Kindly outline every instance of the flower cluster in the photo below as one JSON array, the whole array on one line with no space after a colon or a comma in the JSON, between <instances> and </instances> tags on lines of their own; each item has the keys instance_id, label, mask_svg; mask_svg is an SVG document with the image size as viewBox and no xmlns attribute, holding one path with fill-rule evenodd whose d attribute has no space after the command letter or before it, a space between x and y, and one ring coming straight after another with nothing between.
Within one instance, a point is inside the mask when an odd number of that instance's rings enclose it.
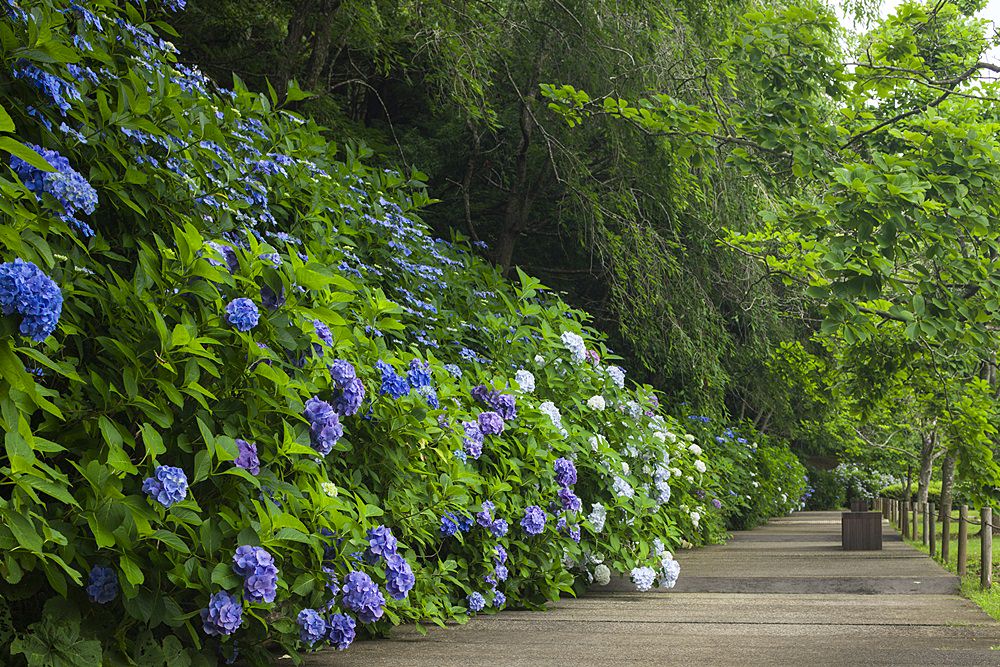
<instances>
[{"instance_id":1,"label":"flower cluster","mask_svg":"<svg viewBox=\"0 0 1000 667\"><path fill-rule=\"evenodd\" d=\"M478 421L464 421L462 424L464 434L463 439L463 452L474 459L478 459L482 453L484 441L484 435L479 425Z\"/></svg>"},{"instance_id":2,"label":"flower cluster","mask_svg":"<svg viewBox=\"0 0 1000 667\"><path fill-rule=\"evenodd\" d=\"M59 287L33 263L18 258L13 261L0 264L0 310L5 315L20 314L22 319L19 329L21 334L38 342L48 337L55 329L62 311L63 298Z\"/></svg>"},{"instance_id":3,"label":"flower cluster","mask_svg":"<svg viewBox=\"0 0 1000 667\"><path fill-rule=\"evenodd\" d=\"M359 620L366 623L372 623L382 617L385 600L378 587L367 574L361 571L351 571L345 577L341 592L343 602L346 607L357 614Z\"/></svg>"},{"instance_id":4,"label":"flower cluster","mask_svg":"<svg viewBox=\"0 0 1000 667\"><path fill-rule=\"evenodd\" d=\"M233 570L238 575L244 577L244 591L247 599L253 602L259 602L270 603L274 601L277 592L278 572L273 556L267 551L261 547L245 545L238 548L233 557Z\"/></svg>"},{"instance_id":5,"label":"flower cluster","mask_svg":"<svg viewBox=\"0 0 1000 667\"><path fill-rule=\"evenodd\" d=\"M246 470L253 475L258 475L260 471L260 462L256 444L242 439L236 438L235 442L238 451L238 455L233 464L238 467Z\"/></svg>"},{"instance_id":6,"label":"flower cluster","mask_svg":"<svg viewBox=\"0 0 1000 667\"><path fill-rule=\"evenodd\" d=\"M375 368L381 372L381 384L379 392L382 395L387 395L395 399L401 398L409 394L411 387L407 379L397 374L394 368L389 364L384 361L380 360L375 363Z\"/></svg>"},{"instance_id":7,"label":"flower cluster","mask_svg":"<svg viewBox=\"0 0 1000 667\"><path fill-rule=\"evenodd\" d=\"M582 363L586 358L586 346L584 340L580 335L573 332L566 331L561 334L561 339L566 348L570 351L573 363Z\"/></svg>"},{"instance_id":8,"label":"flower cluster","mask_svg":"<svg viewBox=\"0 0 1000 667\"><path fill-rule=\"evenodd\" d=\"M338 413L329 403L314 396L308 400L305 407L304 416L310 424L311 445L321 456L326 456L343 435L343 427L340 422Z\"/></svg>"},{"instance_id":9,"label":"flower cluster","mask_svg":"<svg viewBox=\"0 0 1000 667\"><path fill-rule=\"evenodd\" d=\"M536 535L541 534L544 530L547 518L543 509L536 505L526 507L524 515L520 523L525 532L530 535Z\"/></svg>"},{"instance_id":10,"label":"flower cluster","mask_svg":"<svg viewBox=\"0 0 1000 667\"><path fill-rule=\"evenodd\" d=\"M210 636L221 636L233 634L242 624L242 616L243 608L239 598L225 591L219 591L211 596L208 607L200 612L204 633Z\"/></svg>"},{"instance_id":11,"label":"flower cluster","mask_svg":"<svg viewBox=\"0 0 1000 667\"><path fill-rule=\"evenodd\" d=\"M188 481L183 470L177 467L167 466L157 466L153 476L145 479L142 486L143 492L160 503L163 507L168 508L174 504L181 501L186 497L188 488Z\"/></svg>"},{"instance_id":12,"label":"flower cluster","mask_svg":"<svg viewBox=\"0 0 1000 667\"><path fill-rule=\"evenodd\" d=\"M341 416L350 416L356 414L360 409L366 395L366 391L363 382L357 375L354 366L345 360L338 359L333 361L329 368L330 375L335 384L337 391L333 404L334 410Z\"/></svg>"},{"instance_id":13,"label":"flower cluster","mask_svg":"<svg viewBox=\"0 0 1000 667\"><path fill-rule=\"evenodd\" d=\"M311 647L325 638L327 634L327 624L325 619L321 616L319 612L313 609L304 609L299 612L296 619L300 629L300 640L304 643Z\"/></svg>"},{"instance_id":14,"label":"flower cluster","mask_svg":"<svg viewBox=\"0 0 1000 667\"><path fill-rule=\"evenodd\" d=\"M225 309L227 320L231 325L239 331L246 332L251 330L257 326L259 319L259 311L255 303L250 299L242 297L234 299L228 303Z\"/></svg>"},{"instance_id":15,"label":"flower cluster","mask_svg":"<svg viewBox=\"0 0 1000 667\"><path fill-rule=\"evenodd\" d=\"M45 194L51 195L61 206L60 218L74 227L83 237L90 237L95 234L90 226L76 217L78 213L91 214L96 208L98 201L97 192L81 174L72 168L68 159L55 151L32 145L30 146L54 167L55 171L43 171L15 156L11 157L11 167L29 190L33 192L40 198Z\"/></svg>"},{"instance_id":16,"label":"flower cluster","mask_svg":"<svg viewBox=\"0 0 1000 667\"><path fill-rule=\"evenodd\" d=\"M115 570L109 567L99 566L95 566L90 570L88 583L86 591L91 601L100 604L105 604L110 602L117 597L119 589L118 579Z\"/></svg>"},{"instance_id":17,"label":"flower cluster","mask_svg":"<svg viewBox=\"0 0 1000 667\"><path fill-rule=\"evenodd\" d=\"M521 369L517 371L514 378L521 392L524 393L529 394L535 391L536 383L534 375L529 371Z\"/></svg>"}]
</instances>

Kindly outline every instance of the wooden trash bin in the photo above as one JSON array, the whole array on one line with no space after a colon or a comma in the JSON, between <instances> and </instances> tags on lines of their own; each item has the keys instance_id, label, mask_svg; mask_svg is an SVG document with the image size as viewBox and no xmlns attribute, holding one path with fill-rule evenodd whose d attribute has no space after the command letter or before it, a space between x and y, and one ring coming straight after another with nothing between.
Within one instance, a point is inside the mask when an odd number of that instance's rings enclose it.
<instances>
[{"instance_id":1,"label":"wooden trash bin","mask_svg":"<svg viewBox=\"0 0 1000 667\"><path fill-rule=\"evenodd\" d=\"M855 512L842 512L842 546L844 550L882 550L882 517L880 512L859 511Z\"/></svg>"}]
</instances>

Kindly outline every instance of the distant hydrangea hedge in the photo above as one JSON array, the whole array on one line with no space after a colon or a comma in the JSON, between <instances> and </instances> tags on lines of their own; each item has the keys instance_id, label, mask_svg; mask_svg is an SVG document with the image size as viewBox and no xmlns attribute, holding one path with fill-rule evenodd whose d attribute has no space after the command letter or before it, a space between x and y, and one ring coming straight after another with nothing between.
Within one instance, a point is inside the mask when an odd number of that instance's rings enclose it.
<instances>
[{"instance_id":1,"label":"distant hydrangea hedge","mask_svg":"<svg viewBox=\"0 0 1000 667\"><path fill-rule=\"evenodd\" d=\"M801 468L781 443L715 442L714 421L668 416L650 387L634 385L586 319L526 274L509 284L461 239L435 239L417 215L427 199L420 177L369 166L367 148L332 144L325 130L281 107L276 97L217 89L197 71L178 63L160 18L184 2L1 2L0 146L6 153L0 173L0 427L0 658L4 664L36 664L38 655L61 654L68 664L196 665L238 659L265 665L275 650L347 649L358 634L374 635L403 622L460 620L512 606L533 608L575 588L608 583L612 570L631 577L638 588L671 587L680 574L671 550L720 539L736 515L753 522L797 508L805 489ZM293 86L288 101L305 95Z\"/></svg>"}]
</instances>

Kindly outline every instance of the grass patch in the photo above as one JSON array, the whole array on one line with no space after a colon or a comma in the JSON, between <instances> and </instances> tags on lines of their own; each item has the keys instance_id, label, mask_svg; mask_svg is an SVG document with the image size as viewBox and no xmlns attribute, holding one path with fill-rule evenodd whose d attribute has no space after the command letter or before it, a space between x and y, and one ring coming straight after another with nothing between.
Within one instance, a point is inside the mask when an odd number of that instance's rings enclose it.
<instances>
[{"instance_id":1,"label":"grass patch","mask_svg":"<svg viewBox=\"0 0 1000 667\"><path fill-rule=\"evenodd\" d=\"M969 530L967 557L967 574L961 581L961 594L981 608L994 619L1000 621L1000 584L997 580L1000 573L1000 535L995 535L992 546L992 558L993 584L990 590L983 590L980 586L980 573L981 569L979 527L971 524ZM957 546L959 513L956 509L952 514L949 533L951 538L949 558L945 562L941 557L942 522L936 520L934 528L935 534L936 552L933 556L934 560L953 573L958 574ZM917 530L917 540L912 540L907 536L903 537L906 543L929 555L929 547L923 544L923 530L922 519L918 513ZM970 517L973 521L978 521L978 517Z\"/></svg>"}]
</instances>

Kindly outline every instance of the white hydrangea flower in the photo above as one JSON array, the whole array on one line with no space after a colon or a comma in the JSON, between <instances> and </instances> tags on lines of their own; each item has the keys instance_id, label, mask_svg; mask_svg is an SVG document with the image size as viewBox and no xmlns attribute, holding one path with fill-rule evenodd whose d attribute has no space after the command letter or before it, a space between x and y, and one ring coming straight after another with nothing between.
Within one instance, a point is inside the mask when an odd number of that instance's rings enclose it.
<instances>
[{"instance_id":1,"label":"white hydrangea flower","mask_svg":"<svg viewBox=\"0 0 1000 667\"><path fill-rule=\"evenodd\" d=\"M621 465L623 473L624 474L628 475L630 472L630 468L629 464L625 461L621 461Z\"/></svg>"},{"instance_id":2,"label":"white hydrangea flower","mask_svg":"<svg viewBox=\"0 0 1000 667\"><path fill-rule=\"evenodd\" d=\"M601 436L597 435L598 436L591 436L589 439L589 443L592 451L597 452L600 446L601 442Z\"/></svg>"},{"instance_id":3,"label":"white hydrangea flower","mask_svg":"<svg viewBox=\"0 0 1000 667\"><path fill-rule=\"evenodd\" d=\"M545 358L541 355L539 354L534 356L534 363L539 366L544 366L545 364Z\"/></svg>"},{"instance_id":4,"label":"white hydrangea flower","mask_svg":"<svg viewBox=\"0 0 1000 667\"><path fill-rule=\"evenodd\" d=\"M629 482L620 477L615 476L613 483L613 489L616 495L621 497L630 498L634 497L634 489L629 483Z\"/></svg>"},{"instance_id":5,"label":"white hydrangea flower","mask_svg":"<svg viewBox=\"0 0 1000 667\"><path fill-rule=\"evenodd\" d=\"M655 431L652 433L652 437L660 441L662 443L666 443L667 437L665 433L659 431Z\"/></svg>"},{"instance_id":6,"label":"white hydrangea flower","mask_svg":"<svg viewBox=\"0 0 1000 667\"><path fill-rule=\"evenodd\" d=\"M596 503L592 505L592 512L588 516L588 520L595 533L602 533L606 520L606 509L601 503Z\"/></svg>"},{"instance_id":7,"label":"white hydrangea flower","mask_svg":"<svg viewBox=\"0 0 1000 667\"><path fill-rule=\"evenodd\" d=\"M593 573L593 578L595 583L601 586L606 586L610 581L610 570L608 566L602 563L596 566Z\"/></svg>"},{"instance_id":8,"label":"white hydrangea flower","mask_svg":"<svg viewBox=\"0 0 1000 667\"><path fill-rule=\"evenodd\" d=\"M685 439L690 442L694 442L695 438L694 434L687 433L683 435Z\"/></svg>"},{"instance_id":9,"label":"white hydrangea flower","mask_svg":"<svg viewBox=\"0 0 1000 667\"><path fill-rule=\"evenodd\" d=\"M619 367L611 365L607 367L607 372L613 383L619 388L624 388L625 378L625 371Z\"/></svg>"},{"instance_id":10,"label":"white hydrangea flower","mask_svg":"<svg viewBox=\"0 0 1000 667\"><path fill-rule=\"evenodd\" d=\"M606 402L605 398L601 395L593 395L587 402L588 407L594 410L603 411L606 407Z\"/></svg>"},{"instance_id":11,"label":"white hydrangea flower","mask_svg":"<svg viewBox=\"0 0 1000 667\"><path fill-rule=\"evenodd\" d=\"M688 448L690 452L696 456L700 456L702 454L702 450L700 446L696 444L691 444Z\"/></svg>"},{"instance_id":12,"label":"white hydrangea flower","mask_svg":"<svg viewBox=\"0 0 1000 667\"><path fill-rule=\"evenodd\" d=\"M555 427L565 436L566 433L561 421L561 414L558 408L550 400L539 404L539 411L549 417Z\"/></svg>"},{"instance_id":13,"label":"white hydrangea flower","mask_svg":"<svg viewBox=\"0 0 1000 667\"><path fill-rule=\"evenodd\" d=\"M758 488L759 487L759 483L755 480L754 479L751 483L754 488Z\"/></svg>"},{"instance_id":14,"label":"white hydrangea flower","mask_svg":"<svg viewBox=\"0 0 1000 667\"><path fill-rule=\"evenodd\" d=\"M518 385L522 393L532 393L535 389L535 378L533 374L526 370L522 369L517 371L515 375L515 381Z\"/></svg>"},{"instance_id":15,"label":"white hydrangea flower","mask_svg":"<svg viewBox=\"0 0 1000 667\"><path fill-rule=\"evenodd\" d=\"M694 466L699 473L705 473L707 469L705 462L699 459L694 462Z\"/></svg>"},{"instance_id":16,"label":"white hydrangea flower","mask_svg":"<svg viewBox=\"0 0 1000 667\"><path fill-rule=\"evenodd\" d=\"M650 567L644 566L635 568L631 572L631 577L632 581L635 585L637 590L641 592L650 591L656 578L656 572Z\"/></svg>"},{"instance_id":17,"label":"white hydrangea flower","mask_svg":"<svg viewBox=\"0 0 1000 667\"><path fill-rule=\"evenodd\" d=\"M658 479L655 483L655 487L657 490L657 502L661 505L668 503L671 496L671 488L668 482L664 479Z\"/></svg>"},{"instance_id":18,"label":"white hydrangea flower","mask_svg":"<svg viewBox=\"0 0 1000 667\"><path fill-rule=\"evenodd\" d=\"M698 511L693 511L689 514L695 529L698 529L700 521L701 515Z\"/></svg>"},{"instance_id":19,"label":"white hydrangea flower","mask_svg":"<svg viewBox=\"0 0 1000 667\"><path fill-rule=\"evenodd\" d=\"M571 352L572 360L576 363L582 363L586 358L586 346L583 338L575 333L567 331L562 333L561 339L566 348Z\"/></svg>"},{"instance_id":20,"label":"white hydrangea flower","mask_svg":"<svg viewBox=\"0 0 1000 667\"><path fill-rule=\"evenodd\" d=\"M666 438L670 440L671 443L676 443L677 439L677 435L674 433L670 431L666 431Z\"/></svg>"},{"instance_id":21,"label":"white hydrangea flower","mask_svg":"<svg viewBox=\"0 0 1000 667\"><path fill-rule=\"evenodd\" d=\"M655 555L660 556L665 553L670 553L666 552L666 548L661 539L657 537L653 541L653 551Z\"/></svg>"},{"instance_id":22,"label":"white hydrangea flower","mask_svg":"<svg viewBox=\"0 0 1000 667\"><path fill-rule=\"evenodd\" d=\"M667 552L664 559L661 562L661 570L658 583L660 587L670 589L674 587L679 576L680 570L680 563L672 558L671 554Z\"/></svg>"},{"instance_id":23,"label":"white hydrangea flower","mask_svg":"<svg viewBox=\"0 0 1000 667\"><path fill-rule=\"evenodd\" d=\"M682 472L679 468L675 467L670 469L672 470L671 471L675 477L681 477L683 473Z\"/></svg>"},{"instance_id":24,"label":"white hydrangea flower","mask_svg":"<svg viewBox=\"0 0 1000 667\"><path fill-rule=\"evenodd\" d=\"M331 482L325 482L321 484L323 492L330 497L334 497L334 498L338 496L338 490L335 484Z\"/></svg>"}]
</instances>

